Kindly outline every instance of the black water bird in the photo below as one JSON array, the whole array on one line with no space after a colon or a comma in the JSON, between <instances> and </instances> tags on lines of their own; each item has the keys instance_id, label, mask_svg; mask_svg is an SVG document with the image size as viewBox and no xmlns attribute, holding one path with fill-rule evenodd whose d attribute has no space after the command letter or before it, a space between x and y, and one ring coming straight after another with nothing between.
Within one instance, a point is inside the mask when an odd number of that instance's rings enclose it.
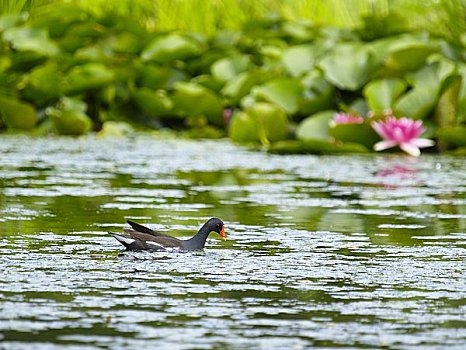
<instances>
[{"instance_id":1,"label":"black water bird","mask_svg":"<svg viewBox=\"0 0 466 350\"><path fill-rule=\"evenodd\" d=\"M153 230L149 228L129 220L127 221L132 229L124 229L124 233L120 234L116 233L111 233L113 237L117 240L130 251L139 251L143 250L156 251L170 250L187 251L191 251L200 250L204 248L207 238L211 232L217 232L223 240L226 240L226 236L224 223L219 218L211 218L206 222L192 238L184 240L159 232Z\"/></svg>"}]
</instances>

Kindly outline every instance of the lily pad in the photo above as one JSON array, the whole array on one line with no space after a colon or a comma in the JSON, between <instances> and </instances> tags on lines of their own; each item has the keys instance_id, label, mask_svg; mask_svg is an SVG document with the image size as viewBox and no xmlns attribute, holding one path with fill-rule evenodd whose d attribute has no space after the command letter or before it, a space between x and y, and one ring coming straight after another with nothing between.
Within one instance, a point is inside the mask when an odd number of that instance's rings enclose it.
<instances>
[{"instance_id":1,"label":"lily pad","mask_svg":"<svg viewBox=\"0 0 466 350\"><path fill-rule=\"evenodd\" d=\"M231 105L238 104L241 99L248 94L249 94L252 88L271 78L274 74L274 72L260 68L241 73L226 83L221 92L225 97Z\"/></svg>"},{"instance_id":2,"label":"lily pad","mask_svg":"<svg viewBox=\"0 0 466 350\"><path fill-rule=\"evenodd\" d=\"M397 102L394 107L395 114L405 116L409 118L416 119L423 119L427 117L432 111L437 103L437 99L438 95L436 90L428 87L426 88L420 86L411 90L400 98Z\"/></svg>"},{"instance_id":3,"label":"lily pad","mask_svg":"<svg viewBox=\"0 0 466 350\"><path fill-rule=\"evenodd\" d=\"M39 65L46 63L48 58L42 54L30 51L18 51L10 54L11 64L11 70L22 72L26 72L30 70Z\"/></svg>"},{"instance_id":4,"label":"lily pad","mask_svg":"<svg viewBox=\"0 0 466 350\"><path fill-rule=\"evenodd\" d=\"M259 141L257 130L258 129L257 122L249 115L242 111L233 115L231 121L229 125L229 136L232 141L240 143L254 143Z\"/></svg>"},{"instance_id":5,"label":"lily pad","mask_svg":"<svg viewBox=\"0 0 466 350\"><path fill-rule=\"evenodd\" d=\"M288 119L284 111L280 108L270 103L260 102L248 108L246 108L244 112L235 114L232 118L229 129L229 136L233 141L242 143L247 142L259 142L265 145L281 140L286 139L288 132Z\"/></svg>"},{"instance_id":6,"label":"lily pad","mask_svg":"<svg viewBox=\"0 0 466 350\"><path fill-rule=\"evenodd\" d=\"M46 30L39 28L19 28L15 27L6 30L3 34L4 39L8 41L17 51L27 51L32 52L46 56L52 56L57 55L60 51L57 45L52 41L50 39Z\"/></svg>"},{"instance_id":7,"label":"lily pad","mask_svg":"<svg viewBox=\"0 0 466 350\"><path fill-rule=\"evenodd\" d=\"M138 107L147 115L154 118L166 116L173 115L173 102L167 95L166 91L162 90L157 91L147 88L141 88L134 91L132 95L135 102Z\"/></svg>"},{"instance_id":8,"label":"lily pad","mask_svg":"<svg viewBox=\"0 0 466 350\"><path fill-rule=\"evenodd\" d=\"M46 113L51 119L58 133L64 135L80 135L85 134L92 128L92 122L89 116L84 112L87 108L86 104L79 99L63 97L55 107L50 107L46 109Z\"/></svg>"},{"instance_id":9,"label":"lily pad","mask_svg":"<svg viewBox=\"0 0 466 350\"><path fill-rule=\"evenodd\" d=\"M130 54L135 54L139 53L142 49L141 45L142 43L140 39L134 34L129 32L122 32L114 37L110 44L113 51L117 53Z\"/></svg>"},{"instance_id":10,"label":"lily pad","mask_svg":"<svg viewBox=\"0 0 466 350\"><path fill-rule=\"evenodd\" d=\"M329 141L329 136L330 122L336 112L334 111L323 111L310 116L302 121L299 125L296 131L296 135L299 140L316 140Z\"/></svg>"},{"instance_id":11,"label":"lily pad","mask_svg":"<svg viewBox=\"0 0 466 350\"><path fill-rule=\"evenodd\" d=\"M309 41L309 39L315 37L315 30L311 23L307 21L287 21L282 24L282 29L285 34L295 40L300 41Z\"/></svg>"},{"instance_id":12,"label":"lily pad","mask_svg":"<svg viewBox=\"0 0 466 350\"><path fill-rule=\"evenodd\" d=\"M205 87L210 90L218 94L225 84L216 79L211 75L207 74L203 74L197 76L192 79L191 80L192 83L195 83Z\"/></svg>"},{"instance_id":13,"label":"lily pad","mask_svg":"<svg viewBox=\"0 0 466 350\"><path fill-rule=\"evenodd\" d=\"M339 88L345 90L357 90L367 83L377 70L381 67L381 63L368 45L358 44L341 44L336 46L334 50L322 59L320 65L324 71L326 78L333 84Z\"/></svg>"},{"instance_id":14,"label":"lily pad","mask_svg":"<svg viewBox=\"0 0 466 350\"><path fill-rule=\"evenodd\" d=\"M178 82L187 80L187 75L179 69L161 66L162 65L150 64L146 64L138 69L139 77L138 82L141 86L150 88L155 90L158 89L172 89L174 85Z\"/></svg>"},{"instance_id":15,"label":"lily pad","mask_svg":"<svg viewBox=\"0 0 466 350\"><path fill-rule=\"evenodd\" d=\"M296 77L301 76L308 72L313 68L315 59L315 55L313 52L313 45L300 45L291 47L285 50L282 56L282 62L290 74Z\"/></svg>"},{"instance_id":16,"label":"lily pad","mask_svg":"<svg viewBox=\"0 0 466 350\"><path fill-rule=\"evenodd\" d=\"M461 87L462 82L462 78L459 74L455 76L451 76L446 80L444 84L444 88L439 98L435 113L435 119L439 127L443 127L452 126L456 125L457 121L458 98Z\"/></svg>"},{"instance_id":17,"label":"lily pad","mask_svg":"<svg viewBox=\"0 0 466 350\"><path fill-rule=\"evenodd\" d=\"M406 90L407 86L406 82L401 79L392 78L390 79L386 79L374 80L367 84L364 89L363 93L371 110L377 112L393 108L394 103L402 93Z\"/></svg>"},{"instance_id":18,"label":"lily pad","mask_svg":"<svg viewBox=\"0 0 466 350\"><path fill-rule=\"evenodd\" d=\"M97 42L100 37L102 37L105 32L105 28L103 26L91 21L87 22L81 22L75 23L70 25L65 34L60 36L57 40L59 44L63 51L72 53L79 49L87 46ZM107 41L100 43L100 44L106 45Z\"/></svg>"},{"instance_id":19,"label":"lily pad","mask_svg":"<svg viewBox=\"0 0 466 350\"><path fill-rule=\"evenodd\" d=\"M457 146L466 146L466 126L453 126L449 127L445 127L437 129L436 135L440 140Z\"/></svg>"},{"instance_id":20,"label":"lily pad","mask_svg":"<svg viewBox=\"0 0 466 350\"><path fill-rule=\"evenodd\" d=\"M444 86L444 90L440 96L437 105L435 109L435 118L438 127L443 128L453 127L457 125L458 103L459 92L460 92L462 80L461 76L457 75L458 76L452 76L446 79ZM438 148L442 151L448 149L448 143L446 139L444 139L437 143Z\"/></svg>"},{"instance_id":21,"label":"lily pad","mask_svg":"<svg viewBox=\"0 0 466 350\"><path fill-rule=\"evenodd\" d=\"M42 104L46 102L59 97L62 93L63 77L56 64L51 63L34 68L26 77L26 85L24 89L23 95L28 99L35 102L37 104Z\"/></svg>"},{"instance_id":22,"label":"lily pad","mask_svg":"<svg viewBox=\"0 0 466 350\"><path fill-rule=\"evenodd\" d=\"M82 47L76 50L74 54L74 58L75 58L77 62L97 62L104 63L109 61L112 59L113 53L109 47L100 43L96 43L98 44Z\"/></svg>"},{"instance_id":23,"label":"lily pad","mask_svg":"<svg viewBox=\"0 0 466 350\"><path fill-rule=\"evenodd\" d=\"M438 93L442 89L443 83L448 77L452 76L457 74L456 70L456 66L451 62L444 59L439 60L424 66L420 69L405 76L410 84L416 87L421 86L424 88L429 88L437 91Z\"/></svg>"},{"instance_id":24,"label":"lily pad","mask_svg":"<svg viewBox=\"0 0 466 350\"><path fill-rule=\"evenodd\" d=\"M370 150L376 142L380 140L380 138L367 121L360 124L339 124L334 126L330 128L329 133L334 139L340 141L344 143L355 143L360 144L364 146Z\"/></svg>"},{"instance_id":25,"label":"lily pad","mask_svg":"<svg viewBox=\"0 0 466 350\"><path fill-rule=\"evenodd\" d=\"M8 128L24 130L30 130L34 128L36 124L37 120L37 115L36 110L34 106L28 103L26 103L15 98L10 96L0 95L0 113L2 118L6 124Z\"/></svg>"},{"instance_id":26,"label":"lily pad","mask_svg":"<svg viewBox=\"0 0 466 350\"><path fill-rule=\"evenodd\" d=\"M102 126L102 129L98 132L98 136L101 137L109 137L113 138L116 137L121 137L133 133L134 131L130 124L124 122L118 121L105 121Z\"/></svg>"},{"instance_id":27,"label":"lily pad","mask_svg":"<svg viewBox=\"0 0 466 350\"><path fill-rule=\"evenodd\" d=\"M212 74L216 79L220 81L225 82L229 81L237 76L238 74L247 70L250 64L250 60L248 56L244 55L238 55L233 57L226 57L219 60L212 64L211 69Z\"/></svg>"},{"instance_id":28,"label":"lily pad","mask_svg":"<svg viewBox=\"0 0 466 350\"><path fill-rule=\"evenodd\" d=\"M312 71L304 77L302 79L303 90L302 97L299 102L300 103L299 110L299 115L309 115L332 108L334 101L334 95L335 89L318 71Z\"/></svg>"},{"instance_id":29,"label":"lily pad","mask_svg":"<svg viewBox=\"0 0 466 350\"><path fill-rule=\"evenodd\" d=\"M408 38L409 39L403 40L393 41L388 50L389 52L385 62L386 68L393 72L401 73L418 69L424 65L428 56L434 52L438 51L438 47L430 43Z\"/></svg>"},{"instance_id":30,"label":"lily pad","mask_svg":"<svg viewBox=\"0 0 466 350\"><path fill-rule=\"evenodd\" d=\"M209 121L215 124L222 125L223 123L223 108L216 94L212 91L201 85L193 83L178 82L180 83L175 84L175 91L173 97L175 111L181 116L203 116L207 117Z\"/></svg>"},{"instance_id":31,"label":"lily pad","mask_svg":"<svg viewBox=\"0 0 466 350\"><path fill-rule=\"evenodd\" d=\"M89 63L82 65L73 67L68 73L65 80L64 92L68 94L77 94L93 90L102 88L114 82L115 77L113 72L103 64L99 63Z\"/></svg>"},{"instance_id":32,"label":"lily pad","mask_svg":"<svg viewBox=\"0 0 466 350\"><path fill-rule=\"evenodd\" d=\"M145 62L151 61L164 64L177 60L185 60L194 57L199 56L202 52L200 44L194 40L177 34L171 34L155 38L141 53L141 59Z\"/></svg>"},{"instance_id":33,"label":"lily pad","mask_svg":"<svg viewBox=\"0 0 466 350\"><path fill-rule=\"evenodd\" d=\"M300 102L303 92L303 88L301 83L298 79L283 78L275 79L268 82L263 85L252 88L252 95L255 97L256 101L264 101L273 103L281 107L286 112L289 114L294 114L298 111Z\"/></svg>"}]
</instances>

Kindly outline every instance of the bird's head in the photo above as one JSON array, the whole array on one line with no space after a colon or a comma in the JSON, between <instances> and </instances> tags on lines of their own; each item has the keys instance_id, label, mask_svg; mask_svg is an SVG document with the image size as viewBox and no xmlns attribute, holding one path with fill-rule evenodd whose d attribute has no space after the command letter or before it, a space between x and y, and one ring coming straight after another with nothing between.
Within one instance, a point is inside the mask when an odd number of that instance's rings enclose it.
<instances>
[{"instance_id":1,"label":"bird's head","mask_svg":"<svg viewBox=\"0 0 466 350\"><path fill-rule=\"evenodd\" d=\"M223 240L227 240L227 236L225 232L225 228L224 224L220 219L216 218L211 218L207 223L210 229L210 231L214 231L218 233L220 233L219 234Z\"/></svg>"}]
</instances>

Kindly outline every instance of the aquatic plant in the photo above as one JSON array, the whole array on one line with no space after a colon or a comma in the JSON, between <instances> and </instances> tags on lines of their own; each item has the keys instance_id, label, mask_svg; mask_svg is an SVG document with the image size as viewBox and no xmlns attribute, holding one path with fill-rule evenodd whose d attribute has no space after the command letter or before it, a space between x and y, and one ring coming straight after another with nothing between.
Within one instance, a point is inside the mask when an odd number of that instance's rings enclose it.
<instances>
[{"instance_id":1,"label":"aquatic plant","mask_svg":"<svg viewBox=\"0 0 466 350\"><path fill-rule=\"evenodd\" d=\"M333 118L333 122L335 125L342 124L361 124L364 122L364 118L360 116L344 113L336 113Z\"/></svg>"},{"instance_id":2,"label":"aquatic plant","mask_svg":"<svg viewBox=\"0 0 466 350\"><path fill-rule=\"evenodd\" d=\"M431 147L436 143L429 139L418 137L426 131L421 120L414 120L404 117L398 119L393 116L389 116L384 120L372 122L372 126L377 133L384 139L374 145L374 150L379 151L398 146L400 147L400 149L413 156L420 156L420 148Z\"/></svg>"}]
</instances>

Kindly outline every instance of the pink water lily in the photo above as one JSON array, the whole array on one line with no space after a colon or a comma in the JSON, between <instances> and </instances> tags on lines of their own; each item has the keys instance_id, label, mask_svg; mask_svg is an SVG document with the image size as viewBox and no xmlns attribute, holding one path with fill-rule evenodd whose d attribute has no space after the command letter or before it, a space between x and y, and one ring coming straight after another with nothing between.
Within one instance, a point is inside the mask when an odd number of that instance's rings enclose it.
<instances>
[{"instance_id":1,"label":"pink water lily","mask_svg":"<svg viewBox=\"0 0 466 350\"><path fill-rule=\"evenodd\" d=\"M336 113L333 118L333 121L335 125L342 124L361 124L364 122L364 118L360 116L350 114L346 113Z\"/></svg>"},{"instance_id":2,"label":"pink water lily","mask_svg":"<svg viewBox=\"0 0 466 350\"><path fill-rule=\"evenodd\" d=\"M398 145L400 149L411 155L416 156L420 156L420 148L429 147L435 145L434 141L423 138L419 138L420 135L425 132L425 128L422 125L422 120L416 120L404 117L398 119L392 116L389 116L384 120L372 123L373 129L384 139L374 145L374 150L379 151L394 147Z\"/></svg>"}]
</instances>

